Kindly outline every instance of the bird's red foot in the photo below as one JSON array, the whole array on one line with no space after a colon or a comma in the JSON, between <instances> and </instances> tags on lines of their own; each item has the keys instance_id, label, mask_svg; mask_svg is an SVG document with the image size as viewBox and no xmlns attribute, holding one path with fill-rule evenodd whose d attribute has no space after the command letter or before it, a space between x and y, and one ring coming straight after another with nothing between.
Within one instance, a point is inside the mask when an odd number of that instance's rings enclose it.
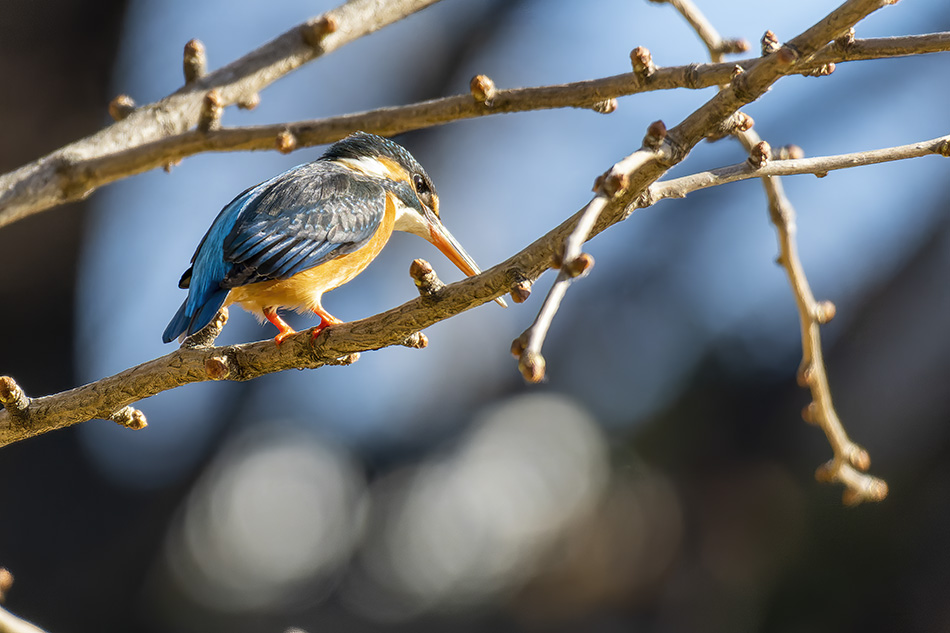
<instances>
[{"instance_id":1,"label":"bird's red foot","mask_svg":"<svg viewBox=\"0 0 950 633\"><path fill-rule=\"evenodd\" d=\"M278 328L279 332L277 336L274 337L275 343L279 346L289 336L296 333L277 313L276 309L272 308L264 308L262 312L265 318Z\"/></svg>"},{"instance_id":2,"label":"bird's red foot","mask_svg":"<svg viewBox=\"0 0 950 633\"><path fill-rule=\"evenodd\" d=\"M311 334L311 340L313 341L331 324L321 321L321 323L313 328L312 327Z\"/></svg>"},{"instance_id":3,"label":"bird's red foot","mask_svg":"<svg viewBox=\"0 0 950 633\"><path fill-rule=\"evenodd\" d=\"M312 335L311 341L313 341L329 326L343 323L343 321L334 317L328 313L314 309L313 311L321 320L320 324L311 329Z\"/></svg>"},{"instance_id":4,"label":"bird's red foot","mask_svg":"<svg viewBox=\"0 0 950 633\"><path fill-rule=\"evenodd\" d=\"M279 347L285 339L291 335L297 333L292 329L288 328L287 330L281 332L273 338L275 342Z\"/></svg>"}]
</instances>

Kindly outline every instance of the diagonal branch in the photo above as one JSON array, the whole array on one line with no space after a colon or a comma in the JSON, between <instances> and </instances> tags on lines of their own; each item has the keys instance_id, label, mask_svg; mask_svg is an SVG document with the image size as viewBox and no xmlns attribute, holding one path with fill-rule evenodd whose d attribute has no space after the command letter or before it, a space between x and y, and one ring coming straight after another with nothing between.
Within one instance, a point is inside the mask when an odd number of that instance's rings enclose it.
<instances>
[{"instance_id":1,"label":"diagonal branch","mask_svg":"<svg viewBox=\"0 0 950 633\"><path fill-rule=\"evenodd\" d=\"M194 118L171 125L163 123L157 133L129 132L150 121L147 114L157 109L164 114L176 105L171 98L135 111L127 118L101 132L10 173L0 176L0 227L37 212L87 196L97 188L117 180L163 166L189 156L208 151L289 150L334 142L359 129L387 136L464 119L497 114L566 107L589 108L613 98L657 90L707 88L729 82L736 65L748 70L761 62L758 58L729 63L695 64L657 69L647 80L632 73L566 84L495 91L489 105L467 94L315 120L268 125L224 128L203 131L194 128L203 95L196 84L187 88L197 102ZM811 62L795 67L790 73L811 74L832 63L950 51L950 32L924 35L853 41L847 48L831 44L815 55ZM246 97L226 90L220 96L227 102ZM204 89L214 85L211 79L223 70L202 79Z\"/></svg>"},{"instance_id":2,"label":"diagonal branch","mask_svg":"<svg viewBox=\"0 0 950 633\"><path fill-rule=\"evenodd\" d=\"M155 394L189 383L223 379L241 381L288 369L318 368L356 353L404 343L408 337L422 329L505 294L515 280L536 279L549 267L554 253L577 222L579 213L504 262L474 277L436 289L428 288L424 295L386 312L366 319L332 326L312 343L309 330L288 337L279 347L269 340L231 346L183 347L161 357L92 383L53 395L29 399L10 378L2 377L0 402L8 408L0 409L0 446L92 419L112 417L116 411Z\"/></svg>"},{"instance_id":3,"label":"diagonal branch","mask_svg":"<svg viewBox=\"0 0 950 633\"><path fill-rule=\"evenodd\" d=\"M43 630L29 622L18 617L4 608L0 607L0 633L45 633ZM5 567L0 567L0 605L6 600L6 594L13 585L13 575Z\"/></svg>"},{"instance_id":4,"label":"diagonal branch","mask_svg":"<svg viewBox=\"0 0 950 633\"><path fill-rule=\"evenodd\" d=\"M751 68L735 74L729 84L677 126L670 131L670 136L681 145L673 160L682 160L678 154L687 151L715 127L715 121L724 121L726 117L735 113L739 107L757 99L776 81L782 76L792 74L806 66L830 42L848 32L851 27L872 12L896 0L847 0L823 19L770 54L763 57Z\"/></svg>"},{"instance_id":5,"label":"diagonal branch","mask_svg":"<svg viewBox=\"0 0 950 633\"><path fill-rule=\"evenodd\" d=\"M18 617L0 606L0 633L45 633L45 631L29 622Z\"/></svg>"},{"instance_id":6,"label":"diagonal branch","mask_svg":"<svg viewBox=\"0 0 950 633\"><path fill-rule=\"evenodd\" d=\"M740 107L759 98L782 76L797 73L831 41L849 31L853 25L875 10L892 2L886 0L848 0L813 26L783 46L732 74L732 80L713 97L669 132L661 120L650 125L640 149L614 165L594 182L595 197L583 210L582 215L590 214L595 229L589 231L581 224L563 248L564 257L560 264L568 270L586 271L592 261L589 256L579 262L565 256L573 245L585 241L602 226L606 226L622 219L640 205L636 200L670 168L685 159L694 146L705 138L726 130L731 133L744 126L744 118L736 116ZM535 322L512 343L512 353L519 358L519 368L528 381L537 382L543 379L546 365L540 350L549 325L566 291L571 276L561 273L551 289ZM635 76L639 82L651 81L658 71L649 52L642 46L631 53Z\"/></svg>"},{"instance_id":7,"label":"diagonal branch","mask_svg":"<svg viewBox=\"0 0 950 633\"><path fill-rule=\"evenodd\" d=\"M344 4L320 16L291 29L268 43L216 71L193 80L179 90L157 102L135 110L125 118L94 134L0 177L0 227L37 211L84 197L102 183L90 178L83 167L86 163L131 147L141 146L165 137L181 133L197 125L205 95L215 90L222 106L251 102L261 89L304 64L430 5L439 0L350 0Z\"/></svg>"}]
</instances>

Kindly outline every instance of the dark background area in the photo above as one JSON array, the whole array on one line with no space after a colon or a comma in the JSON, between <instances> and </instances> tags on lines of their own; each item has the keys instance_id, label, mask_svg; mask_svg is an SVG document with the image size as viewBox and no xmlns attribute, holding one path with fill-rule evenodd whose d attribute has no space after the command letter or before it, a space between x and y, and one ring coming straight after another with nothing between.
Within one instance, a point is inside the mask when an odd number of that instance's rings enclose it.
<instances>
[{"instance_id":1,"label":"dark background area","mask_svg":"<svg viewBox=\"0 0 950 633\"><path fill-rule=\"evenodd\" d=\"M839 305L839 317L824 329L827 367L838 410L853 438L870 450L874 472L889 482L891 495L884 503L842 508L839 487L815 483L811 473L831 453L821 433L798 417L809 396L794 383L800 350L778 346L772 359L781 370L762 370L735 331L703 332L702 351L667 404L627 425L622 406L588 404L602 436L607 471L589 504L540 541L529 569L495 589L403 610L353 608L359 556L265 608L216 607L189 595L163 561L189 500L213 472L220 447L256 424L235 414L279 386L282 376L226 390L216 418L196 420L210 430L186 469L151 488L128 486L94 462L75 427L6 447L0 453L0 562L17 577L5 607L50 631L277 631L293 625L309 630L820 631L950 631L950 441L950 334L948 171L925 191L904 192L907 205L930 207L925 234L871 282L850 284L844 271L841 296L816 289ZM669 254L648 271L614 251L601 258L596 240L588 248L599 260L593 274L575 287L545 349L552 377L543 387L526 387L510 360L489 379L454 386L479 403L540 393L598 400L598 389L637 390L636 376L625 375L624 358L637 355L636 344L603 336L601 324L619 321L608 333L652 346L650 314L689 324L689 308L667 284L693 245L691 232L714 231L715 209L729 206L730 191L722 189L654 210L645 232ZM0 171L8 171L104 126L126 3L7 0L0 11L0 67L6 88L0 102ZM0 313L0 373L12 375L31 396L61 391L79 384L74 323L78 258L92 200L48 210L0 230L0 266L4 280ZM474 404L428 413L451 421L440 426L418 419L422 433L371 445L347 446L348 459L369 488L390 481L472 434ZM497 2L464 25L445 54L414 82L406 102L460 91L453 77L530 2ZM502 349L529 323L547 286L541 282L511 330L473 334ZM417 157L437 152L441 128L404 137ZM781 310L792 334L798 336L790 292ZM747 218L765 227L765 203L752 203ZM942 86L922 98L947 102L946 73ZM944 7L941 24L922 25L920 29L946 30L950 14ZM800 110L784 122L806 128ZM249 325L246 338L271 335ZM933 61L907 72L931 72Z\"/></svg>"}]
</instances>

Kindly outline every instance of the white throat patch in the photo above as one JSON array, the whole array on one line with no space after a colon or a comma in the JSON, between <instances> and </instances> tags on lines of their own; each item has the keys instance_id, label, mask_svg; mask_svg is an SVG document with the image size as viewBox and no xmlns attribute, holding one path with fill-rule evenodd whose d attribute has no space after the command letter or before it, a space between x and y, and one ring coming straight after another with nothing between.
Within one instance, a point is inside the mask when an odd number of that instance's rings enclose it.
<instances>
[{"instance_id":1,"label":"white throat patch","mask_svg":"<svg viewBox=\"0 0 950 633\"><path fill-rule=\"evenodd\" d=\"M397 199L396 204L396 214L394 230L410 233L423 238L428 241L430 240L430 231L428 226L424 219L419 212L414 209L405 206L402 202Z\"/></svg>"}]
</instances>

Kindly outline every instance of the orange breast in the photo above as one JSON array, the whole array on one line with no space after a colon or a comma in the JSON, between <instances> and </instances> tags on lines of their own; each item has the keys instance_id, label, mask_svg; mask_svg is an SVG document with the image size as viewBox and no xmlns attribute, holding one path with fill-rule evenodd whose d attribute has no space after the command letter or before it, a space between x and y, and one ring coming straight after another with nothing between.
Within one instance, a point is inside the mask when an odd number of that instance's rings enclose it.
<instances>
[{"instance_id":1,"label":"orange breast","mask_svg":"<svg viewBox=\"0 0 950 633\"><path fill-rule=\"evenodd\" d=\"M295 309L299 311L321 308L321 298L323 293L338 287L352 280L376 258L391 236L395 220L395 207L387 193L384 216L380 226L368 243L356 251L301 272L287 279L275 281L265 281L238 287L230 291L226 305L237 304L249 311L259 313L266 307Z\"/></svg>"}]
</instances>

